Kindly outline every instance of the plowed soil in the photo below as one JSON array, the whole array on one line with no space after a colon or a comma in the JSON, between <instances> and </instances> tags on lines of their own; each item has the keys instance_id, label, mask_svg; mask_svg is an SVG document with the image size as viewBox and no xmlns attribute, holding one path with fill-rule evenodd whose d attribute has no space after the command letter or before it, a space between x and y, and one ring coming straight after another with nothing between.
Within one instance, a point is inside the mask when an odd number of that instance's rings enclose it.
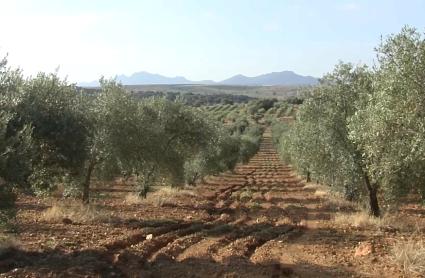
<instances>
[{"instance_id":1,"label":"plowed soil","mask_svg":"<svg viewBox=\"0 0 425 278\"><path fill-rule=\"evenodd\" d=\"M0 255L0 277L403 277L400 268L391 260L388 245L392 239L391 231L371 231L360 229L339 228L333 224L335 209L331 207L325 197L314 194L314 190L304 188L305 182L297 177L290 167L281 162L272 144L270 132L266 131L258 153L246 165L238 165L234 171L210 177L196 187L196 195L188 195L160 205L148 203L144 204L128 205L123 202L123 195L113 193L96 202L111 212L113 217L109 220L93 224L69 223L49 223L40 220L39 214L49 206L50 202L22 196L18 203L19 210L18 215L20 247ZM354 252L358 245L365 242L373 244L374 250L370 255L355 257Z\"/></svg>"}]
</instances>

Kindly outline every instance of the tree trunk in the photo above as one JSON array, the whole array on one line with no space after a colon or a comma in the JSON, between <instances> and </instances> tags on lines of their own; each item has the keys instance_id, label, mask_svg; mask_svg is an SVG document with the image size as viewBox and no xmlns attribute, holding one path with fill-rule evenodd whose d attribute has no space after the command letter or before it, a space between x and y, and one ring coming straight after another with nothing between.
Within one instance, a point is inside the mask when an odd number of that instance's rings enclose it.
<instances>
[{"instance_id":1,"label":"tree trunk","mask_svg":"<svg viewBox=\"0 0 425 278\"><path fill-rule=\"evenodd\" d=\"M370 182L370 180L367 174L364 174L365 183L369 194L370 213L374 216L376 217L380 217L381 216L380 209L377 196L377 186L374 184L373 186Z\"/></svg>"},{"instance_id":2,"label":"tree trunk","mask_svg":"<svg viewBox=\"0 0 425 278\"><path fill-rule=\"evenodd\" d=\"M195 186L196 184L196 180L198 179L199 175L199 173L195 173L195 175L189 180L188 184L191 186Z\"/></svg>"},{"instance_id":3,"label":"tree trunk","mask_svg":"<svg viewBox=\"0 0 425 278\"><path fill-rule=\"evenodd\" d=\"M306 182L309 182L307 183L311 182L311 175L310 171L307 171Z\"/></svg>"},{"instance_id":4,"label":"tree trunk","mask_svg":"<svg viewBox=\"0 0 425 278\"><path fill-rule=\"evenodd\" d=\"M141 198L146 198L148 193L151 181L151 178L155 170L155 166L152 166L148 173L146 174L145 172L143 179L144 177L143 183L141 187L140 189L139 187L139 196L143 197Z\"/></svg>"},{"instance_id":5,"label":"tree trunk","mask_svg":"<svg viewBox=\"0 0 425 278\"><path fill-rule=\"evenodd\" d=\"M94 161L90 161L87 171L85 179L83 185L83 193L82 200L84 204L88 204L89 203L90 193L90 184L91 176L95 166L95 162Z\"/></svg>"}]
</instances>

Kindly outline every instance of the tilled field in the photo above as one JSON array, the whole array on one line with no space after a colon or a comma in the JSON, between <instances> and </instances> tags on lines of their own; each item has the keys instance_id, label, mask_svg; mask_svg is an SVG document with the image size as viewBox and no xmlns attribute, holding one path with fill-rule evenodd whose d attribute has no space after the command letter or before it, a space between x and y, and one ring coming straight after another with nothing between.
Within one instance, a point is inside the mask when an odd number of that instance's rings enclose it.
<instances>
[{"instance_id":1,"label":"tilled field","mask_svg":"<svg viewBox=\"0 0 425 278\"><path fill-rule=\"evenodd\" d=\"M290 167L281 163L271 141L271 134L266 131L258 153L245 165L238 165L234 171L208 178L196 187L196 194L161 204L140 204L130 205L123 203L122 195L112 195L97 202L113 213L113 217L107 221L94 224L68 223L48 223L37 219L41 212L49 206L47 202L29 198L21 198L18 203L20 210L18 216L20 227L19 239L22 248L0 255L0 277L287 277L381 277L384 270L386 277L401 276L400 270L390 262L386 248L387 235L383 232L373 234L360 229L339 229L332 225L334 210L323 197L314 194L314 190L304 188L304 183L292 171ZM367 257L353 257L354 251L360 242L373 242L375 247L374 254Z\"/></svg>"}]
</instances>

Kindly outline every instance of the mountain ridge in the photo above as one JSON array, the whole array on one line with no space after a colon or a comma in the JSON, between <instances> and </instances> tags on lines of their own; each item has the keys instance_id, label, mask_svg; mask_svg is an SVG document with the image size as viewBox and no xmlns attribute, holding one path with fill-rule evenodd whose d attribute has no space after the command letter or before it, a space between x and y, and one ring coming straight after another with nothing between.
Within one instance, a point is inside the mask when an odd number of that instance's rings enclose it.
<instances>
[{"instance_id":1,"label":"mountain ridge","mask_svg":"<svg viewBox=\"0 0 425 278\"><path fill-rule=\"evenodd\" d=\"M271 72L251 77L240 74L235 75L231 77L218 82L211 80L193 81L189 80L182 76L169 77L158 74L155 74L144 71L135 72L129 76L125 75L117 75L116 79L124 85L166 85L189 84L218 85L234 85L257 86L279 86L314 85L318 84L318 79L311 76L300 75L292 71L285 70L280 72ZM84 87L95 87L100 85L96 80L91 82L82 82L77 85Z\"/></svg>"}]
</instances>

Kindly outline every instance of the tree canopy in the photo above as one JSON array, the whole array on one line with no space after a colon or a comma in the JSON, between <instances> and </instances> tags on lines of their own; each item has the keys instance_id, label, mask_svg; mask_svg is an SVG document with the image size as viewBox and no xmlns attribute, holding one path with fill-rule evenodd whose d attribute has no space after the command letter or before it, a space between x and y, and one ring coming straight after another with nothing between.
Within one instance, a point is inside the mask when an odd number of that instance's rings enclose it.
<instances>
[{"instance_id":1,"label":"tree canopy","mask_svg":"<svg viewBox=\"0 0 425 278\"><path fill-rule=\"evenodd\" d=\"M365 66L340 63L333 72L324 76L320 85L307 92L306 97L298 112L296 121L287 128L275 128L276 136L283 157L292 162L303 174L315 176L316 180L332 185L336 189L344 192L347 198L361 199L367 195L372 215L380 216L379 195L392 204L410 192L421 193L424 198L425 135L424 122L425 84L424 80L425 58L425 36L406 26L399 34L392 35L382 42L377 49L378 64L371 70Z\"/></svg>"}]
</instances>

